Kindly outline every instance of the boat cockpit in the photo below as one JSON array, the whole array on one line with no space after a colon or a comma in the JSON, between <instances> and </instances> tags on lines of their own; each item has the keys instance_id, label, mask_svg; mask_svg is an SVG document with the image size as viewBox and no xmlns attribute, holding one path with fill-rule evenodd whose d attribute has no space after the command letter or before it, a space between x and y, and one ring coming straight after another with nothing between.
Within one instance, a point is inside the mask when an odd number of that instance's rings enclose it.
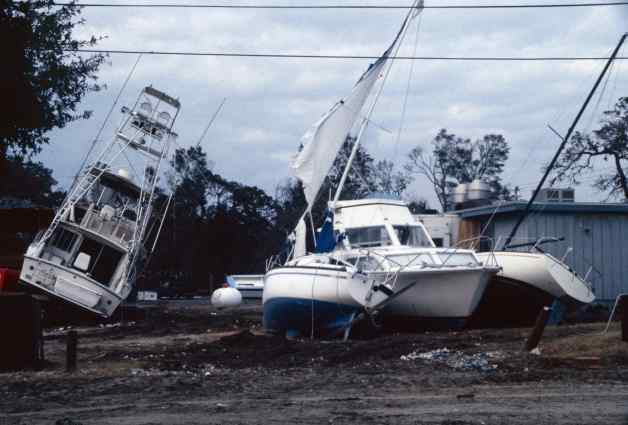
<instances>
[{"instance_id":1,"label":"boat cockpit","mask_svg":"<svg viewBox=\"0 0 628 425\"><path fill-rule=\"evenodd\" d=\"M77 202L56 228L39 254L39 258L48 262L86 275L103 286L114 288L119 280L130 244L137 235L134 234L138 215L137 209L139 205L140 190L129 178L122 170L118 175L105 171L84 198Z\"/></svg>"}]
</instances>

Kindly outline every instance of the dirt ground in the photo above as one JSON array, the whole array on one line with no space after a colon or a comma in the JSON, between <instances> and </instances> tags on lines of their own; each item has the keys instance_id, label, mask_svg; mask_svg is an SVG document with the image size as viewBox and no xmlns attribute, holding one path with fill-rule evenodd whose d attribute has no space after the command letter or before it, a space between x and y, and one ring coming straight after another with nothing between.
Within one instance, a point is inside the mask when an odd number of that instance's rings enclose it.
<instances>
[{"instance_id":1,"label":"dirt ground","mask_svg":"<svg viewBox=\"0 0 628 425\"><path fill-rule=\"evenodd\" d=\"M146 321L135 323L79 327L79 370L72 374L64 372L65 336L67 329L53 329L46 331L45 352L48 363L43 370L0 373L0 424L275 424L528 424L628 424L628 343L621 342L617 323L603 336L604 323L548 327L541 343L539 356L521 352L528 329L484 330L383 334L371 339L339 341L286 340L264 334L261 325L261 307L249 304L232 311L215 311L205 301L193 303L172 302L150 312Z\"/></svg>"}]
</instances>

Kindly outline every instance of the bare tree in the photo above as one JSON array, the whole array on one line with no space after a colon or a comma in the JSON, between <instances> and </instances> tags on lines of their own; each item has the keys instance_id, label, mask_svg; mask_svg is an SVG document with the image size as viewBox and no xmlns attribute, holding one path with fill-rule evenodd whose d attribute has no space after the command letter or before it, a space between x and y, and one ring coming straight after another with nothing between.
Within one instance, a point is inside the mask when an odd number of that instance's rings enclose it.
<instances>
[{"instance_id":1,"label":"bare tree","mask_svg":"<svg viewBox=\"0 0 628 425\"><path fill-rule=\"evenodd\" d=\"M433 149L431 154L426 153L420 146L415 147L409 154L405 168L409 173L424 175L432 185L444 212L451 209L449 195L454 187L461 183L468 183L477 179L482 179L490 184L494 193L504 196L509 197L510 191L502 185L500 176L502 172L509 153L509 147L503 136L498 134L489 134L473 142L469 139L462 138L450 133L445 129L441 129L432 142Z\"/></svg>"},{"instance_id":2,"label":"bare tree","mask_svg":"<svg viewBox=\"0 0 628 425\"><path fill-rule=\"evenodd\" d=\"M571 184L579 184L581 175L594 171L595 159L600 158L607 162L612 162L611 171L599 175L592 185L603 192L607 192L610 198L623 198L624 202L628 202L628 181L626 175L625 163L628 159L628 97L622 97L617 102L612 110L606 111L600 122L601 127L590 134L584 134L576 131L569 141L567 147L559 159L555 167L556 175L550 183L565 181Z\"/></svg>"}]
</instances>

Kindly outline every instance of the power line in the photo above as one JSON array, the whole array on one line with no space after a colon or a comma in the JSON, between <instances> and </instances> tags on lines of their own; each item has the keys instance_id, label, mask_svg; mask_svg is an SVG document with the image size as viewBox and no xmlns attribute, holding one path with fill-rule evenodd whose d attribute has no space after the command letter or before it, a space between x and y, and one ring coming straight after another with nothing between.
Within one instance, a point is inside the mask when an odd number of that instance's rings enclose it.
<instances>
[{"instance_id":1,"label":"power line","mask_svg":"<svg viewBox=\"0 0 628 425\"><path fill-rule=\"evenodd\" d=\"M93 53L110 54L128 54L186 56L240 57L259 58L296 59L324 59L347 60L375 60L381 56L353 55L325 55L307 54L249 53L227 52L192 52L170 51L132 50L98 49L64 49L64 52ZM523 57L507 56L501 57L479 56L398 56L390 59L399 60L448 61L597 61L608 60L609 58L605 56L576 57L562 56L548 56L544 57L538 56ZM628 56L615 57L615 59L622 60L628 59Z\"/></svg>"},{"instance_id":2,"label":"power line","mask_svg":"<svg viewBox=\"0 0 628 425\"><path fill-rule=\"evenodd\" d=\"M135 3L78 3L74 6L81 7L102 7L125 8L199 8L222 9L360 9L364 10L369 9L408 9L410 6L394 5L335 5L331 4L323 5L274 5L270 4L262 5L230 4L182 4L160 3L149 4ZM563 3L543 4L512 4L464 5L428 5L422 7L425 9L503 9L564 8L616 6L628 5L628 1L616 1L610 2ZM56 6L72 6L72 3L60 2L52 2Z\"/></svg>"}]
</instances>

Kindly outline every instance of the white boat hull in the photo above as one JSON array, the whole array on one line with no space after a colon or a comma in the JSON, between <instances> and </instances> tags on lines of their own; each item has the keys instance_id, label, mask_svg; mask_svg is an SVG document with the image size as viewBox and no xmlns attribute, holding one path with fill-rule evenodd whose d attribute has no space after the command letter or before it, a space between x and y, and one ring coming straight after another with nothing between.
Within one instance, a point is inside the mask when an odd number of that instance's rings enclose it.
<instances>
[{"instance_id":1,"label":"white boat hull","mask_svg":"<svg viewBox=\"0 0 628 425\"><path fill-rule=\"evenodd\" d=\"M556 298L562 299L567 298L583 303L589 303L595 300L595 296L585 281L581 278L566 265L549 254L543 253L508 252L493 252L495 257L502 270L497 276L532 286L549 294ZM477 254L480 259L486 258L487 253Z\"/></svg>"},{"instance_id":2,"label":"white boat hull","mask_svg":"<svg viewBox=\"0 0 628 425\"><path fill-rule=\"evenodd\" d=\"M298 335L311 335L312 327L317 335L331 333L344 330L363 306L353 298L349 290L349 283L352 279L351 273L340 267L307 267L291 266L278 268L268 272L265 276L263 298L264 313L263 322L265 329L276 333Z\"/></svg>"},{"instance_id":3,"label":"white boat hull","mask_svg":"<svg viewBox=\"0 0 628 425\"><path fill-rule=\"evenodd\" d=\"M405 270L399 274L393 288L395 292L404 291L400 296L394 298L385 307L383 315L416 319L436 319L456 325L462 325L473 314L479 303L490 279L499 269L479 267L474 269L464 268L449 268L429 270ZM384 281L386 273L371 272L368 278ZM381 294L370 301L371 306L385 300L386 296Z\"/></svg>"},{"instance_id":4,"label":"white boat hull","mask_svg":"<svg viewBox=\"0 0 628 425\"><path fill-rule=\"evenodd\" d=\"M370 292L372 287L386 281L387 273L372 272L367 275L353 273L337 267L281 267L266 274L263 300L264 310L264 327L268 330L279 333L310 334L314 322L314 329L324 334L347 328L355 316L366 307L377 309L383 305L383 317L407 318L419 321L438 321L449 326L462 327L478 306L490 278L497 272L498 268L454 268L426 270L407 270L399 274L394 287L394 292L403 292L398 296L388 295L381 291Z\"/></svg>"},{"instance_id":5,"label":"white boat hull","mask_svg":"<svg viewBox=\"0 0 628 425\"><path fill-rule=\"evenodd\" d=\"M264 275L231 275L226 277L230 286L235 287L242 294L242 298L245 299L261 300L262 298L264 287Z\"/></svg>"}]
</instances>

